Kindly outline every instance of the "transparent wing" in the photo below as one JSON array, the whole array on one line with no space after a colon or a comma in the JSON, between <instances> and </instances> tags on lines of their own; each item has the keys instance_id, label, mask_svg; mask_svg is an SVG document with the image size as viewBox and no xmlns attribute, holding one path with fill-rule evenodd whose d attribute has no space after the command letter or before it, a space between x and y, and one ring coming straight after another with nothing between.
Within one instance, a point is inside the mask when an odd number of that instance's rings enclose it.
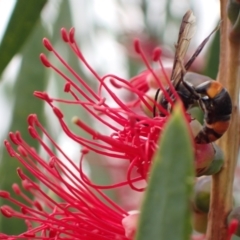
<instances>
[{"instance_id":1,"label":"transparent wing","mask_svg":"<svg viewBox=\"0 0 240 240\"><path fill-rule=\"evenodd\" d=\"M178 39L176 46L175 54L171 79L172 82L175 87L177 86L181 79L183 74L184 58L188 49L191 40L195 32L195 19L196 19L191 10L190 10L186 12L186 13L183 17L179 32Z\"/></svg>"},{"instance_id":2,"label":"transparent wing","mask_svg":"<svg viewBox=\"0 0 240 240\"><path fill-rule=\"evenodd\" d=\"M185 70L188 70L193 62L194 62L195 58L199 55L205 45L208 41L209 39L212 35L214 33L219 30L220 26L220 22L217 27L206 37L198 47L192 56L188 61L185 66Z\"/></svg>"}]
</instances>

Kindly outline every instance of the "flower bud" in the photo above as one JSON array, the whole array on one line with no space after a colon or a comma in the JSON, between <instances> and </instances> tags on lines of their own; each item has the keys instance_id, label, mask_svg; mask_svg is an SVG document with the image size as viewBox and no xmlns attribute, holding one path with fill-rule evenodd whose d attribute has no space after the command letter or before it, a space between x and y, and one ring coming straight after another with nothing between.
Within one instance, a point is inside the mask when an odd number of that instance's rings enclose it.
<instances>
[{"instance_id":1,"label":"flower bud","mask_svg":"<svg viewBox=\"0 0 240 240\"><path fill-rule=\"evenodd\" d=\"M193 229L198 232L201 233L206 233L208 218L208 214L206 213L195 211L193 213Z\"/></svg>"},{"instance_id":2,"label":"flower bud","mask_svg":"<svg viewBox=\"0 0 240 240\"><path fill-rule=\"evenodd\" d=\"M139 218L139 214L141 214L137 211L133 211L129 212L129 215L124 218L123 217L122 224L125 231L125 234L126 238L131 239L133 239L135 235L137 227L137 223Z\"/></svg>"},{"instance_id":3,"label":"flower bud","mask_svg":"<svg viewBox=\"0 0 240 240\"><path fill-rule=\"evenodd\" d=\"M194 196L193 201L194 209L199 212L206 213L208 213L209 209L210 200L211 182L211 177L207 176L199 177L194 187Z\"/></svg>"},{"instance_id":4,"label":"flower bud","mask_svg":"<svg viewBox=\"0 0 240 240\"><path fill-rule=\"evenodd\" d=\"M214 158L209 167L210 168L208 168L202 173L205 175L211 175L215 174L220 171L223 165L224 161L224 157L223 152L219 146L218 147L215 143L213 144L215 152Z\"/></svg>"},{"instance_id":5,"label":"flower bud","mask_svg":"<svg viewBox=\"0 0 240 240\"><path fill-rule=\"evenodd\" d=\"M212 175L218 172L221 168L223 164L223 153L221 149L214 143L209 143L207 144L196 144L195 147L195 155L196 173L199 178L199 176L208 175ZM196 137L202 128L202 125L200 124L198 120L195 119L190 122L190 126L192 131L193 137Z\"/></svg>"},{"instance_id":6,"label":"flower bud","mask_svg":"<svg viewBox=\"0 0 240 240\"><path fill-rule=\"evenodd\" d=\"M205 173L205 172L207 168L208 170L211 165L215 155L213 144L209 143L210 144L196 144L195 147L195 162L196 174L198 177L206 174Z\"/></svg>"},{"instance_id":7,"label":"flower bud","mask_svg":"<svg viewBox=\"0 0 240 240\"><path fill-rule=\"evenodd\" d=\"M240 224L239 226L240 218L240 207L236 207L238 208L235 208L229 213L228 218L228 224L230 224L234 218L235 219L239 222L238 223L237 229L235 233L236 236L240 236Z\"/></svg>"}]
</instances>

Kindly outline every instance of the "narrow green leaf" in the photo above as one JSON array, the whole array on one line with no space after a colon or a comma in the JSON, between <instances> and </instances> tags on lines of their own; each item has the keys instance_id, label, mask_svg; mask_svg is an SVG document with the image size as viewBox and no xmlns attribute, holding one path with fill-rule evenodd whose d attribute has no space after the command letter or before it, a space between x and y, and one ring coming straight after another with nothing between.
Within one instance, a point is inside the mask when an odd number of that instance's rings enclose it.
<instances>
[{"instance_id":1,"label":"narrow green leaf","mask_svg":"<svg viewBox=\"0 0 240 240\"><path fill-rule=\"evenodd\" d=\"M44 35L43 29L40 23L39 23L31 35L22 52L23 56L21 68L14 88L15 105L13 111L12 122L10 128L11 131L20 131L22 136L25 140L27 142L36 149L38 149L38 144L30 136L28 132L27 117L30 113L36 113L41 122L43 119L43 112L44 102L34 97L32 92L35 90L43 91L46 85L44 68L39 59L39 54L43 48L42 45L42 39ZM0 188L8 191L12 193L11 187L13 183L19 183L20 180L16 173L16 169L21 165L16 159L11 158L5 149L4 149L0 163L0 173L1 179L0 184ZM11 234L16 234L22 232L26 227L24 221L16 218L10 219L2 217L0 219L0 232ZM9 204L6 200L0 198L0 205Z\"/></svg>"},{"instance_id":2,"label":"narrow green leaf","mask_svg":"<svg viewBox=\"0 0 240 240\"><path fill-rule=\"evenodd\" d=\"M39 19L40 13L43 7L47 0L40 0L36 1L28 0L17 0L17 1L8 25L0 46L0 53L1 57L0 66L0 76L3 71L8 64L12 58L21 48L25 42L29 35L33 29L38 19Z\"/></svg>"},{"instance_id":3,"label":"narrow green leaf","mask_svg":"<svg viewBox=\"0 0 240 240\"><path fill-rule=\"evenodd\" d=\"M212 42L208 52L209 52L208 58L206 66L204 70L204 74L214 79L216 79L218 71L219 63L220 44L220 31L217 31Z\"/></svg>"},{"instance_id":4,"label":"narrow green leaf","mask_svg":"<svg viewBox=\"0 0 240 240\"><path fill-rule=\"evenodd\" d=\"M170 118L160 139L160 146L155 156L143 205L136 239L139 240L186 240L190 239L191 231L191 221L190 217L191 213L190 205L190 201L193 189L194 177L194 158L193 149L188 127L184 117L180 106L176 106L171 117Z\"/></svg>"}]
</instances>

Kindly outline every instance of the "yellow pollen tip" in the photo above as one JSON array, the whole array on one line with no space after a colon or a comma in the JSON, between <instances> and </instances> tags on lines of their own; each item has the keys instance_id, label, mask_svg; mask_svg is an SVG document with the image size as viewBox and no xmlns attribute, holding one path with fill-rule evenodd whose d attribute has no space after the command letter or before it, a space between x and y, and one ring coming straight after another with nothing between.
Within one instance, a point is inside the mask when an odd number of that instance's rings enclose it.
<instances>
[{"instance_id":1,"label":"yellow pollen tip","mask_svg":"<svg viewBox=\"0 0 240 240\"><path fill-rule=\"evenodd\" d=\"M79 119L78 117L74 116L71 121L75 124L77 124L77 123Z\"/></svg>"}]
</instances>

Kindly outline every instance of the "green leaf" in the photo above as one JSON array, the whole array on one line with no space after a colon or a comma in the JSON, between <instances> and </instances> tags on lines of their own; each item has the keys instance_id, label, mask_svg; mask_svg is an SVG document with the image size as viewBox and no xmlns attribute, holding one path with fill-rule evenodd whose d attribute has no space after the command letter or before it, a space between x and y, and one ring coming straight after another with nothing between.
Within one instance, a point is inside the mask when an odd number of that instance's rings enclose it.
<instances>
[{"instance_id":1,"label":"green leaf","mask_svg":"<svg viewBox=\"0 0 240 240\"><path fill-rule=\"evenodd\" d=\"M206 66L204 70L204 74L207 76L212 77L210 78L216 79L218 71L219 63L220 44L220 31L217 31L215 35L213 40L209 49L209 54Z\"/></svg>"},{"instance_id":2,"label":"green leaf","mask_svg":"<svg viewBox=\"0 0 240 240\"><path fill-rule=\"evenodd\" d=\"M45 74L44 68L39 59L39 54L42 50L42 39L44 35L43 29L40 23L38 24L31 35L22 52L23 56L21 68L17 78L16 84L14 87L14 93L15 103L13 111L12 122L10 128L11 131L20 131L22 136L25 140L27 142L36 149L38 149L38 143L31 138L28 132L27 116L31 113L37 113L39 120L43 122L43 114L44 102L34 97L32 92L35 90L43 91L46 87ZM19 183L20 180L16 173L16 169L21 165L17 160L10 157L5 149L4 149L0 163L0 173L1 179L0 184L0 188L8 191L12 193L11 187L13 183ZM10 219L0 217L0 232L11 234L17 234L26 229L24 221L16 218ZM0 199L0 205L9 204L5 199ZM17 196L16 199L20 199Z\"/></svg>"},{"instance_id":3,"label":"green leaf","mask_svg":"<svg viewBox=\"0 0 240 240\"><path fill-rule=\"evenodd\" d=\"M181 108L178 104L174 110L172 115L167 123L161 136L159 148L155 155L144 200L140 218L136 240L186 240L190 239L191 231L191 216L190 201L192 196L194 180L194 161L193 144L190 138L189 129Z\"/></svg>"},{"instance_id":4,"label":"green leaf","mask_svg":"<svg viewBox=\"0 0 240 240\"><path fill-rule=\"evenodd\" d=\"M8 25L0 46L0 53L1 57L0 66L0 76L3 71L8 64L12 58L21 48L25 42L32 31L36 23L39 18L41 11L43 7L47 0L39 0L35 1L29 0L17 0L17 1Z\"/></svg>"}]
</instances>

